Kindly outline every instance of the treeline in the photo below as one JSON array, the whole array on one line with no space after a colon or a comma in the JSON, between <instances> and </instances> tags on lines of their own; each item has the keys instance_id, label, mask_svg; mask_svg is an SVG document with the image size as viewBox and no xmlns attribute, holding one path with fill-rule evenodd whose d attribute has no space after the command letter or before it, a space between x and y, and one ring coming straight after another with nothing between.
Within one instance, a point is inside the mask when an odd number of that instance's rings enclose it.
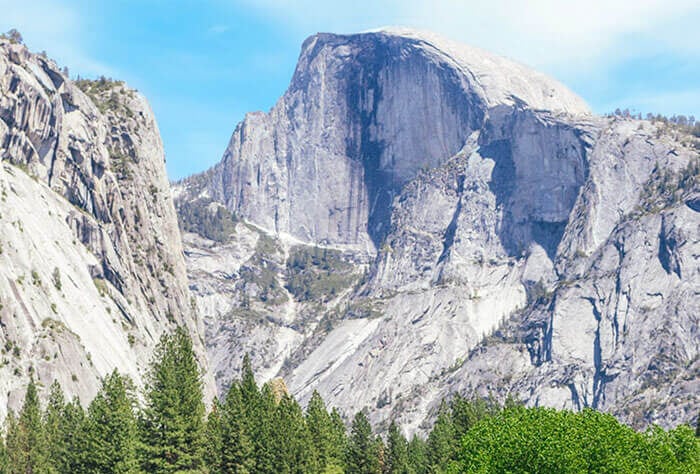
<instances>
[{"instance_id":1,"label":"treeline","mask_svg":"<svg viewBox=\"0 0 700 474\"><path fill-rule=\"evenodd\" d=\"M104 379L101 390L85 411L77 400L66 401L59 384L53 383L45 409L40 406L34 381L29 385L21 412L6 419L5 435L0 444L0 473L24 474L31 473L285 473L414 474L443 473L570 473L593 472L620 473L691 473L700 470L700 443L687 425L667 432L655 427L642 434L618 423L614 417L589 410L577 413L547 409L528 409L508 402L504 408L493 401L455 397L449 403L443 402L427 439L414 436L409 442L393 422L384 438L376 435L364 411L354 416L349 432L336 409L329 412L318 393L314 393L305 411L278 385L257 386L248 357L245 361L241 379L234 382L223 400L215 401L208 415L205 411L200 374L187 332L179 330L159 342L140 402L130 381L115 371Z\"/></svg>"},{"instance_id":2,"label":"treeline","mask_svg":"<svg viewBox=\"0 0 700 474\"><path fill-rule=\"evenodd\" d=\"M684 115L679 115L665 116L661 114L646 113L644 116L641 112L633 113L628 109L622 110L618 108L614 112L605 115L609 117L617 117L628 118L639 120L644 120L661 123L667 126L673 127L685 133L691 134L700 139L700 122L692 115L688 116Z\"/></svg>"}]
</instances>

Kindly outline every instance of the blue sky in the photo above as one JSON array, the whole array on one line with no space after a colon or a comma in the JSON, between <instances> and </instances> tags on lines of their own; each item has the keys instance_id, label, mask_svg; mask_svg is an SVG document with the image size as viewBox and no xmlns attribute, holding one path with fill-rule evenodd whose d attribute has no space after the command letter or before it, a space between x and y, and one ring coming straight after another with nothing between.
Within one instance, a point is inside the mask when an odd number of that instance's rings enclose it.
<instances>
[{"instance_id":1,"label":"blue sky","mask_svg":"<svg viewBox=\"0 0 700 474\"><path fill-rule=\"evenodd\" d=\"M402 25L433 30L451 38L508 56L552 75L582 96L596 112L605 113L617 107L670 114L700 115L700 0L589 0L585 2L558 0L427 1L407 0L372 1L368 0L287 1L283 0L109 0L0 0L0 30L18 27L29 47L36 51L44 50L74 75L89 76L103 75L123 79L146 95L155 111L164 141L169 175L173 180L204 170L219 160L235 126L249 110L268 110L287 88L304 38L319 31L350 33L387 25Z\"/></svg>"}]
</instances>

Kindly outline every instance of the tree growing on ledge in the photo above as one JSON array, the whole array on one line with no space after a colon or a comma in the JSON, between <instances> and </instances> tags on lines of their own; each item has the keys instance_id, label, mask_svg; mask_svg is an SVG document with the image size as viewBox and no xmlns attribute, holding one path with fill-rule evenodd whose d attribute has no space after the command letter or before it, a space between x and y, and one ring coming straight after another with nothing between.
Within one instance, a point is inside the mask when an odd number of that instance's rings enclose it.
<instances>
[{"instance_id":1,"label":"tree growing on ledge","mask_svg":"<svg viewBox=\"0 0 700 474\"><path fill-rule=\"evenodd\" d=\"M23 38L19 31L13 28L9 30L1 35L0 36L1 38L9 40L11 43L16 44L22 44L23 42Z\"/></svg>"}]
</instances>

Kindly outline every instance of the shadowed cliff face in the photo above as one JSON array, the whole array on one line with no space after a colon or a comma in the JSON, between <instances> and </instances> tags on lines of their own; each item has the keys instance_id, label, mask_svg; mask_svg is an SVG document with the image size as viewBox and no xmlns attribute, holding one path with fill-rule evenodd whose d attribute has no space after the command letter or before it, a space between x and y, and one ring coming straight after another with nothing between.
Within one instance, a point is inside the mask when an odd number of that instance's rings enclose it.
<instances>
[{"instance_id":1,"label":"shadowed cliff face","mask_svg":"<svg viewBox=\"0 0 700 474\"><path fill-rule=\"evenodd\" d=\"M580 138L586 131L569 123L554 120L530 111L513 111L502 117L497 114L487 124L480 138L482 143L480 153L483 157L493 159L494 166L489 187L496 197L497 206L501 207L504 213L499 232L501 242L508 254L515 257L522 256L532 242L545 249L549 258L553 260L581 186L587 177L587 143Z\"/></svg>"},{"instance_id":2,"label":"shadowed cliff face","mask_svg":"<svg viewBox=\"0 0 700 474\"><path fill-rule=\"evenodd\" d=\"M403 186L422 170L438 166L461 149L470 134L481 127L485 113L483 106L469 90L463 79L451 68L432 62L415 44L391 37L378 40L371 37L359 42L359 54L347 64L341 74L346 81L347 101L349 105L351 130L347 138L346 155L362 163L364 183L369 201L367 232L378 249L389 229L392 202Z\"/></svg>"},{"instance_id":3,"label":"shadowed cliff face","mask_svg":"<svg viewBox=\"0 0 700 474\"><path fill-rule=\"evenodd\" d=\"M202 186L238 215L248 218L266 228L289 233L305 241L349 245L371 249L377 249L389 229L391 203L402 187L421 170L437 166L461 149L470 134L481 127L485 114L484 105L470 89L471 85L454 69L432 57L414 41L383 35L365 35L353 36L319 35L306 42L289 90L268 115L252 114L237 128L221 164L212 171L212 177Z\"/></svg>"}]
</instances>

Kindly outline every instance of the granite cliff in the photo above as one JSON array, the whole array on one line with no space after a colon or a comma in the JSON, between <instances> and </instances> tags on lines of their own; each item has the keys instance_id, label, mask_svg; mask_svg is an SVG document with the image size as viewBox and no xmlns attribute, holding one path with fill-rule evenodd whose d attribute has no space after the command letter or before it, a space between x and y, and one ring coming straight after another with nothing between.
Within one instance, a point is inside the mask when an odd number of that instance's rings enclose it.
<instances>
[{"instance_id":1,"label":"granite cliff","mask_svg":"<svg viewBox=\"0 0 700 474\"><path fill-rule=\"evenodd\" d=\"M250 352L262 377L284 376L291 392L304 399L316 388L328 402L350 413L368 406L376 423L397 417L412 431L435 411L437 401L455 391L516 398L528 404L569 408L596 407L640 427L654 421L668 426L695 418L700 380L698 318L700 216L698 212L698 147L696 139L662 123L594 116L583 101L556 81L511 61L426 33L403 29L388 29L354 35L317 34L305 42L289 89L268 113L252 112L236 127L221 162L208 171L175 184L174 194L183 230L190 286L205 320L209 358L222 388L238 370L243 353Z\"/></svg>"},{"instance_id":2,"label":"granite cliff","mask_svg":"<svg viewBox=\"0 0 700 474\"><path fill-rule=\"evenodd\" d=\"M2 351L0 367L0 418L20 405L29 376L33 376L45 391L55 378L69 395L88 402L99 388L100 377L116 368L139 382L161 332L171 330L176 324L188 326L204 358L201 322L194 311L188 289L180 235L165 168L164 154L156 122L144 97L121 82L103 79L95 81L71 81L59 67L45 56L31 53L24 45L0 39L0 340ZM206 376L207 385L212 388L211 378Z\"/></svg>"}]
</instances>

